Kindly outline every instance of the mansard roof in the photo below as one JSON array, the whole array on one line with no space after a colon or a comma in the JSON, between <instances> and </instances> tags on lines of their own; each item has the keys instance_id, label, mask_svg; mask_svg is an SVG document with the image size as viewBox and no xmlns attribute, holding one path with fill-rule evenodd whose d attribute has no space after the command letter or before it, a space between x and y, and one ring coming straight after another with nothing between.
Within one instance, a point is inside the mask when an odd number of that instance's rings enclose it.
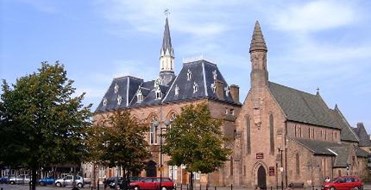
<instances>
[{"instance_id":1,"label":"mansard roof","mask_svg":"<svg viewBox=\"0 0 371 190\"><path fill-rule=\"evenodd\" d=\"M174 103L183 101L187 101L199 99L207 99L219 101L234 105L240 105L240 102L234 102L231 96L228 85L218 68L217 65L204 60L191 61L193 62L184 63L182 69L177 77L167 85L163 83L161 78L145 82L144 80L139 78L128 76L114 79L96 110L96 112L103 112L118 109L158 105L162 103ZM218 96L216 92L213 91L213 86L217 82L223 86L222 93L222 97ZM143 101L138 101L139 90L143 97ZM161 92L160 96L158 96L157 92Z\"/></svg>"},{"instance_id":2,"label":"mansard roof","mask_svg":"<svg viewBox=\"0 0 371 190\"><path fill-rule=\"evenodd\" d=\"M184 63L181 71L172 84L168 93L164 100L165 103L171 102L191 100L192 99L201 99L206 98L210 99L223 101L227 103L236 104L240 104L234 102L229 91L229 87L223 76L216 65L212 63L205 60L199 60L191 62ZM223 85L223 96L218 98L216 91L212 90L216 82L221 82ZM194 90L194 86L198 87L197 91ZM176 93L176 88L178 88L178 93Z\"/></svg>"},{"instance_id":3,"label":"mansard roof","mask_svg":"<svg viewBox=\"0 0 371 190\"><path fill-rule=\"evenodd\" d=\"M357 123L357 128L354 129L355 132L359 138L359 146L362 147L371 147L371 143L370 136L367 132L363 124L364 123Z\"/></svg>"},{"instance_id":4,"label":"mansard roof","mask_svg":"<svg viewBox=\"0 0 371 190\"><path fill-rule=\"evenodd\" d=\"M359 140L359 139L355 133L352 129L350 125L336 105L334 110L331 110L332 115L335 121L340 128L341 130L341 136L340 136L342 141L357 142L358 144Z\"/></svg>"},{"instance_id":5,"label":"mansard roof","mask_svg":"<svg viewBox=\"0 0 371 190\"><path fill-rule=\"evenodd\" d=\"M293 121L309 124L331 128L340 129L337 123L333 118L330 110L323 100L319 94L315 95L311 94L291 88L278 84L272 82L268 82L268 86L272 94L282 109L286 116L288 120Z\"/></svg>"}]
</instances>

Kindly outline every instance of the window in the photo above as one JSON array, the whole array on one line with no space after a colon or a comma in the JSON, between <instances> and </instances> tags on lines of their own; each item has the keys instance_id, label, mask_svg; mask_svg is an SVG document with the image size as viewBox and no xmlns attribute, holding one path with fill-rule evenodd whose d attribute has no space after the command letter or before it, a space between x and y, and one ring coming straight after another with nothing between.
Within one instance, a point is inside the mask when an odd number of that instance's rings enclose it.
<instances>
[{"instance_id":1,"label":"window","mask_svg":"<svg viewBox=\"0 0 371 190\"><path fill-rule=\"evenodd\" d=\"M192 73L188 68L187 75L187 81L190 81L192 77Z\"/></svg>"},{"instance_id":2,"label":"window","mask_svg":"<svg viewBox=\"0 0 371 190\"><path fill-rule=\"evenodd\" d=\"M230 176L233 176L233 157L231 157L230 160Z\"/></svg>"},{"instance_id":3,"label":"window","mask_svg":"<svg viewBox=\"0 0 371 190\"><path fill-rule=\"evenodd\" d=\"M169 177L174 181L175 180L177 180L177 171L178 167L176 166L169 165L169 171L168 169L169 173Z\"/></svg>"},{"instance_id":4,"label":"window","mask_svg":"<svg viewBox=\"0 0 371 190\"><path fill-rule=\"evenodd\" d=\"M214 94L216 91L216 86L215 82L211 84L211 88Z\"/></svg>"},{"instance_id":5,"label":"window","mask_svg":"<svg viewBox=\"0 0 371 190\"><path fill-rule=\"evenodd\" d=\"M162 97L162 93L159 87L157 87L155 91L156 99L161 99Z\"/></svg>"},{"instance_id":6,"label":"window","mask_svg":"<svg viewBox=\"0 0 371 190\"><path fill-rule=\"evenodd\" d=\"M152 124L151 123L150 130L150 144L157 144L157 135L156 126L155 126Z\"/></svg>"},{"instance_id":7,"label":"window","mask_svg":"<svg viewBox=\"0 0 371 190\"><path fill-rule=\"evenodd\" d=\"M300 160L299 153L296 153L296 175L300 175Z\"/></svg>"},{"instance_id":8,"label":"window","mask_svg":"<svg viewBox=\"0 0 371 190\"><path fill-rule=\"evenodd\" d=\"M120 105L121 105L122 99L123 98L119 95L118 94L117 100L117 104Z\"/></svg>"},{"instance_id":9,"label":"window","mask_svg":"<svg viewBox=\"0 0 371 190\"><path fill-rule=\"evenodd\" d=\"M251 144L250 140L251 142L250 135L250 120L249 116L247 116L245 117L246 127L246 148L247 154L250 154L251 152Z\"/></svg>"},{"instance_id":10,"label":"window","mask_svg":"<svg viewBox=\"0 0 371 190\"><path fill-rule=\"evenodd\" d=\"M117 83L116 83L114 87L114 92L115 94L118 93L119 87Z\"/></svg>"},{"instance_id":11,"label":"window","mask_svg":"<svg viewBox=\"0 0 371 190\"><path fill-rule=\"evenodd\" d=\"M193 93L196 93L198 90L198 84L195 82L194 81L193 88Z\"/></svg>"},{"instance_id":12,"label":"window","mask_svg":"<svg viewBox=\"0 0 371 190\"><path fill-rule=\"evenodd\" d=\"M177 96L179 94L179 90L180 90L178 86L176 84L174 91L174 95Z\"/></svg>"},{"instance_id":13,"label":"window","mask_svg":"<svg viewBox=\"0 0 371 190\"><path fill-rule=\"evenodd\" d=\"M102 103L104 107L105 106L106 106L108 101L107 98L104 98Z\"/></svg>"},{"instance_id":14,"label":"window","mask_svg":"<svg viewBox=\"0 0 371 190\"><path fill-rule=\"evenodd\" d=\"M275 149L274 138L274 121L273 114L270 114L269 119L270 137L270 151L271 155L273 155L275 150L273 149Z\"/></svg>"},{"instance_id":15,"label":"window","mask_svg":"<svg viewBox=\"0 0 371 190\"><path fill-rule=\"evenodd\" d=\"M142 91L139 89L137 93L137 102L140 103L144 100L143 99Z\"/></svg>"}]
</instances>

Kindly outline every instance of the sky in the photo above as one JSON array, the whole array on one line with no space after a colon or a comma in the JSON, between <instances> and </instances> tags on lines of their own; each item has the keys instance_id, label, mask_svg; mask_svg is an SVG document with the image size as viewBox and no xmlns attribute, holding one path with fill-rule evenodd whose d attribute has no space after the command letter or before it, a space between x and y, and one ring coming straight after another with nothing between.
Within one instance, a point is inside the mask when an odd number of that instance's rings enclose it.
<instances>
[{"instance_id":1,"label":"sky","mask_svg":"<svg viewBox=\"0 0 371 190\"><path fill-rule=\"evenodd\" d=\"M330 109L337 105L351 126L355 127L358 122L363 122L368 132L371 133L371 18L371 0L284 0L278 1L258 0L215 0L211 1L195 0L40 0L0 0L0 79L4 79L11 84L15 83L17 78L36 72L44 60L52 63L58 61L64 65L68 73L67 77L75 81L74 86L79 94L86 92L84 104L92 103L94 111L114 78L129 75L149 80L157 79L159 71L159 59L165 20L164 10L169 9L169 21L172 43L175 53L175 72L179 73L184 60L202 56L216 64L229 85L236 84L240 87L240 101L243 102L250 87L250 72L251 68L249 49L254 24L258 20L261 26L268 49L268 69L270 81L314 94L318 91Z\"/></svg>"}]
</instances>

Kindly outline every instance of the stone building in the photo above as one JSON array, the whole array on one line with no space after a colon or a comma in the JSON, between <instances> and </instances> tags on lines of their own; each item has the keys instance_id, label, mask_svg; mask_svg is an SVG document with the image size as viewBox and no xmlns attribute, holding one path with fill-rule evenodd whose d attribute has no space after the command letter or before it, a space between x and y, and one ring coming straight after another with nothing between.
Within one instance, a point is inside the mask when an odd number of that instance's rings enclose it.
<instances>
[{"instance_id":1,"label":"stone building","mask_svg":"<svg viewBox=\"0 0 371 190\"><path fill-rule=\"evenodd\" d=\"M233 84L229 86L216 64L202 58L185 61L177 75L174 68L175 56L171 40L168 18L166 18L163 42L160 51L159 63L160 67L159 75L153 80L147 81L137 77L129 76L114 78L106 93L95 112L94 120L99 123L101 116L118 109L129 109L134 116L145 121L148 126L147 140L151 146L152 156L141 176L168 176L174 179L177 183L188 184L188 175L182 166L170 166L166 164L167 156L159 153L161 141L159 135L165 127L170 127L173 118L180 112L182 106L206 102L210 109L212 117L224 119L222 130L226 136L234 137L235 142L226 145L233 149L233 153L223 167L208 176L201 174L196 174L196 181L204 184L208 180L211 185L229 185L253 187L287 186L292 183L308 186L321 184L325 176L334 177L340 175L353 175L366 176L367 152L359 148L359 139L337 106L333 109L329 108L319 94L311 94L269 81L267 54L268 49L258 22L256 22L252 37L250 48L251 68L251 87L245 100L241 105L239 98L239 87ZM116 170L112 168L100 168L100 177L107 177L115 175ZM85 173L87 177L91 177L90 170L86 168ZM159 126L152 125L159 122ZM159 171L161 165L163 169Z\"/></svg>"}]
</instances>

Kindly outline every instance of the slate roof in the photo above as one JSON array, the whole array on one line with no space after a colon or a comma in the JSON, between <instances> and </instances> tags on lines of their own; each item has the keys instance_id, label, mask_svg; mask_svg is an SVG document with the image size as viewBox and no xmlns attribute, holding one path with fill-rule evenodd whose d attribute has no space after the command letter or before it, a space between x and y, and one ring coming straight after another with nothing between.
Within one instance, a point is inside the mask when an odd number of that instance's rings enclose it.
<instances>
[{"instance_id":1,"label":"slate roof","mask_svg":"<svg viewBox=\"0 0 371 190\"><path fill-rule=\"evenodd\" d=\"M367 132L363 124L364 123L357 123L357 128L353 129L355 133L356 133L359 138L359 146L362 147L371 147L371 143L370 136Z\"/></svg>"},{"instance_id":2,"label":"slate roof","mask_svg":"<svg viewBox=\"0 0 371 190\"><path fill-rule=\"evenodd\" d=\"M357 142L358 144L359 140L359 139L355 132L354 132L352 128L343 115L337 106L336 105L334 110L331 110L332 115L335 121L340 128L341 130L341 136L340 136L342 141Z\"/></svg>"},{"instance_id":3,"label":"slate roof","mask_svg":"<svg viewBox=\"0 0 371 190\"><path fill-rule=\"evenodd\" d=\"M164 103L189 100L194 99L206 98L210 99L223 101L227 103L234 104L240 104L235 102L234 102L228 89L229 87L227 83L219 70L216 65L212 63L205 60L199 60L194 62L184 63L182 69L171 86L169 91L164 100ZM223 97L218 98L216 94L213 90L213 86L215 81L214 76L216 77L216 80L223 82ZM199 86L197 92L194 92L193 86L195 85ZM176 88L180 89L178 94L176 94ZM188 81L188 74L191 77Z\"/></svg>"},{"instance_id":4,"label":"slate roof","mask_svg":"<svg viewBox=\"0 0 371 190\"><path fill-rule=\"evenodd\" d=\"M315 155L335 156L334 165L334 167L346 167L347 163L348 157L352 148L354 148L357 157L363 157L367 158L368 154L367 152L363 150L356 146L349 144L331 142L314 140L298 138L293 138L292 140L303 146L309 150Z\"/></svg>"},{"instance_id":5,"label":"slate roof","mask_svg":"<svg viewBox=\"0 0 371 190\"><path fill-rule=\"evenodd\" d=\"M309 124L331 128L339 129L337 124L332 117L332 113L319 94L315 95L311 94L291 88L278 84L272 82L268 82L268 86L272 94L284 112L288 120L293 121Z\"/></svg>"},{"instance_id":6,"label":"slate roof","mask_svg":"<svg viewBox=\"0 0 371 190\"><path fill-rule=\"evenodd\" d=\"M112 82L106 93L102 99L95 112L103 112L117 109L128 108L141 107L145 106L158 105L162 103L167 103L185 101L200 99L207 99L219 101L234 105L242 105L238 102L234 102L231 96L228 85L218 68L217 65L205 60L199 60L183 64L182 69L177 77L167 85L163 85L161 82L161 78L149 81L145 81L142 79L130 76L115 78ZM216 93L213 92L214 77L219 81L223 83L223 97L217 97ZM160 99L156 99L156 80L162 95ZM136 93L137 94L139 88L143 96L143 101L138 102ZM198 89L195 93L193 87L196 83ZM191 74L190 80L188 80L188 72L192 73ZM178 87L178 96L175 92ZM122 101L120 103L119 100L121 96Z\"/></svg>"}]
</instances>

